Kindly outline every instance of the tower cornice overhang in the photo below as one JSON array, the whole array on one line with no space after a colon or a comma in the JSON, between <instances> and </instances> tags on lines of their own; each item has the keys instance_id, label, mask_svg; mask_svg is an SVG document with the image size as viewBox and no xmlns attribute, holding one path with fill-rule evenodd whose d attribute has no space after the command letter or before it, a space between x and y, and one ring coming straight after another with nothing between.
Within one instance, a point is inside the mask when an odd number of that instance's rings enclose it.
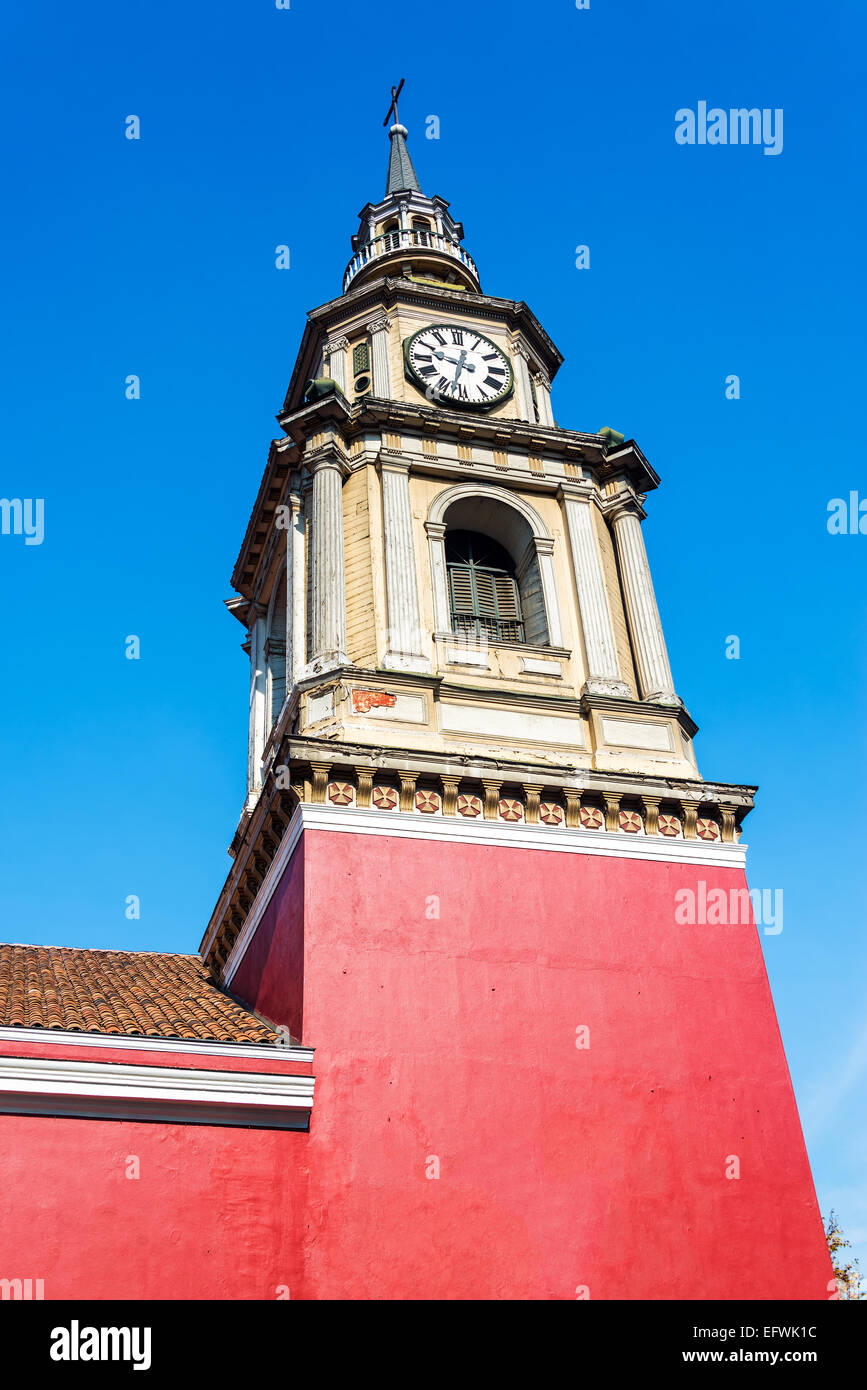
<instances>
[{"instance_id":1,"label":"tower cornice overhang","mask_svg":"<svg viewBox=\"0 0 867 1390\"><path fill-rule=\"evenodd\" d=\"M271 442L268 459L231 578L232 586L247 598L252 598L252 583L268 537L274 508L278 505L293 465L297 464L298 456L291 439L278 439Z\"/></svg>"},{"instance_id":2,"label":"tower cornice overhang","mask_svg":"<svg viewBox=\"0 0 867 1390\"><path fill-rule=\"evenodd\" d=\"M250 516L241 548L233 570L231 582L234 588L248 599L252 598L256 572L267 544L277 507L282 503L290 473L300 465L309 438L331 425L336 425L341 435L354 412L349 403L337 388L330 395L302 406L288 417L282 415L278 418L285 429L286 437L271 441L267 466ZM341 454L340 463L345 469L345 460Z\"/></svg>"},{"instance_id":3,"label":"tower cornice overhang","mask_svg":"<svg viewBox=\"0 0 867 1390\"><path fill-rule=\"evenodd\" d=\"M467 442L474 440L542 452L585 464L593 469L599 482L607 482L619 476L626 477L636 492L642 495L657 488L661 480L633 440L620 447L614 460L608 452L604 436L558 427L550 427L515 419L462 413L415 403L367 397L354 407L347 428L348 437L371 426L416 429L426 432L459 434Z\"/></svg>"}]
</instances>

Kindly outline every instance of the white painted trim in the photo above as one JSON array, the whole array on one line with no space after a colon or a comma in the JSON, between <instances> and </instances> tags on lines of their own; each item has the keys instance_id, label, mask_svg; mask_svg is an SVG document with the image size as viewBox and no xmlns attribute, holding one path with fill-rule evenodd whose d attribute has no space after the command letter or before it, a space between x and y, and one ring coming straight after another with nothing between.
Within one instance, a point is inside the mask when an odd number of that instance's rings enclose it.
<instances>
[{"instance_id":1,"label":"white painted trim","mask_svg":"<svg viewBox=\"0 0 867 1390\"><path fill-rule=\"evenodd\" d=\"M79 1047L96 1047L149 1052L166 1052L239 1059L290 1061L295 1064L308 1065L313 1063L314 1049L280 1044L262 1045L193 1041L125 1035L94 1034L47 1028L2 1027L0 1029L0 1056L4 1044L17 1042Z\"/></svg>"},{"instance_id":2,"label":"white painted trim","mask_svg":"<svg viewBox=\"0 0 867 1390\"><path fill-rule=\"evenodd\" d=\"M593 855L623 859L745 869L747 845L691 840L552 826L446 817L417 816L405 812L306 804L297 806L279 848L226 963L222 981L228 986L236 973L283 872L290 859L304 829L408 838L482 846Z\"/></svg>"},{"instance_id":3,"label":"white painted trim","mask_svg":"<svg viewBox=\"0 0 867 1390\"><path fill-rule=\"evenodd\" d=\"M221 977L223 985L227 986L231 983L257 927L266 911L276 887L295 850L304 828L303 814L304 806L299 804L293 813L276 853L247 915L246 921L234 943ZM209 940L208 951L212 944Z\"/></svg>"},{"instance_id":4,"label":"white painted trim","mask_svg":"<svg viewBox=\"0 0 867 1390\"><path fill-rule=\"evenodd\" d=\"M304 804L300 808L305 829L374 834L485 846L597 855L607 857L744 868L747 845L628 834L616 832L482 820L468 820L458 817L416 817L403 812Z\"/></svg>"},{"instance_id":5,"label":"white painted trim","mask_svg":"<svg viewBox=\"0 0 867 1390\"><path fill-rule=\"evenodd\" d=\"M298 1119L296 1111L308 1116L313 1104L314 1077L279 1073L250 1073L24 1057L1 1057L0 1062L0 1111L97 1115L104 1118L153 1118L222 1124L290 1124Z\"/></svg>"}]
</instances>

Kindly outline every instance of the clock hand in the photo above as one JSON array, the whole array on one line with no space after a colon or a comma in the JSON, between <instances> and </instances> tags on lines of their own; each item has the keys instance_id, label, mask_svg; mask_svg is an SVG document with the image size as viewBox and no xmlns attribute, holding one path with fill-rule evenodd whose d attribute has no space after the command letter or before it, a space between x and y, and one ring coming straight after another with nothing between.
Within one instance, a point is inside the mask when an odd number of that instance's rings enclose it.
<instances>
[{"instance_id":1,"label":"clock hand","mask_svg":"<svg viewBox=\"0 0 867 1390\"><path fill-rule=\"evenodd\" d=\"M459 359L450 357L440 350L436 350L433 355L438 361L445 361L455 365L459 365ZM463 365L465 370L474 372L476 368L473 364L467 363Z\"/></svg>"},{"instance_id":2,"label":"clock hand","mask_svg":"<svg viewBox=\"0 0 867 1390\"><path fill-rule=\"evenodd\" d=\"M462 350L460 357L457 363L457 371L456 371L453 384L457 384L460 375L464 367L467 355L466 350Z\"/></svg>"}]
</instances>

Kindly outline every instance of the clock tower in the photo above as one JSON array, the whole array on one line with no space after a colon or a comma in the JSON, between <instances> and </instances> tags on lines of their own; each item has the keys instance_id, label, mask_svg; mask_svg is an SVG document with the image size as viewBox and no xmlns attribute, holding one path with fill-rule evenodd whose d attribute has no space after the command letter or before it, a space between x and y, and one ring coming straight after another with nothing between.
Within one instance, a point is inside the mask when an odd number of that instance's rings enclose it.
<instances>
[{"instance_id":1,"label":"clock tower","mask_svg":"<svg viewBox=\"0 0 867 1390\"><path fill-rule=\"evenodd\" d=\"M525 302L488 294L447 200L423 194L393 100L385 196L363 207L339 295L310 313L235 571L229 609L244 627L251 668L247 795L231 847L233 864L200 948L217 982L315 1052L318 1098L298 1204L307 1297L660 1298L827 1297L829 1261L746 884L742 827L756 788L703 779L692 746L697 727L675 686L644 544L645 501L660 480L637 444L611 429L577 430L555 421L551 390L563 358Z\"/></svg>"}]
</instances>

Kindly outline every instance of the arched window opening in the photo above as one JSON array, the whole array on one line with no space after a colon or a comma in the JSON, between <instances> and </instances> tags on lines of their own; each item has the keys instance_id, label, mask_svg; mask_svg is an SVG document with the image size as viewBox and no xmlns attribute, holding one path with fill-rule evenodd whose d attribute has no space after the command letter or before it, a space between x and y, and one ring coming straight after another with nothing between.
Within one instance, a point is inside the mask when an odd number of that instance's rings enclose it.
<instances>
[{"instance_id":1,"label":"arched window opening","mask_svg":"<svg viewBox=\"0 0 867 1390\"><path fill-rule=\"evenodd\" d=\"M515 566L509 553L497 542L482 534L466 530L451 530L446 533L445 544L446 565L448 574L452 629L456 634L480 636L485 635L491 640L523 642L525 638L525 627Z\"/></svg>"},{"instance_id":2,"label":"arched window opening","mask_svg":"<svg viewBox=\"0 0 867 1390\"><path fill-rule=\"evenodd\" d=\"M383 249L386 251L400 248L400 224L398 219L391 219L384 224L382 229L383 241Z\"/></svg>"},{"instance_id":3,"label":"arched window opening","mask_svg":"<svg viewBox=\"0 0 867 1390\"><path fill-rule=\"evenodd\" d=\"M430 222L423 218L419 217L412 218L413 240L414 244L428 247L431 243L431 226Z\"/></svg>"},{"instance_id":4,"label":"arched window opening","mask_svg":"<svg viewBox=\"0 0 867 1390\"><path fill-rule=\"evenodd\" d=\"M429 518L436 620L442 630L454 630L454 613L468 617L467 628L498 634L501 641L518 641L530 646L561 645L562 634L551 560L552 543L538 516L528 504L500 489L486 486L475 489L462 485L448 490L432 505ZM469 556L458 554L454 537L461 532L472 533L491 557L494 544L498 548L496 561L482 564L482 550L473 553L474 568L489 569L492 580L478 579L475 588L478 610L465 614L463 602L455 607L451 565L467 565ZM483 612L478 586L490 595L491 586L497 591L496 611ZM494 584L495 571L509 580L508 584ZM514 595L513 584L517 586L517 600L509 611L509 594ZM466 575L455 580L466 591ZM445 528L436 535L439 524Z\"/></svg>"}]
</instances>

